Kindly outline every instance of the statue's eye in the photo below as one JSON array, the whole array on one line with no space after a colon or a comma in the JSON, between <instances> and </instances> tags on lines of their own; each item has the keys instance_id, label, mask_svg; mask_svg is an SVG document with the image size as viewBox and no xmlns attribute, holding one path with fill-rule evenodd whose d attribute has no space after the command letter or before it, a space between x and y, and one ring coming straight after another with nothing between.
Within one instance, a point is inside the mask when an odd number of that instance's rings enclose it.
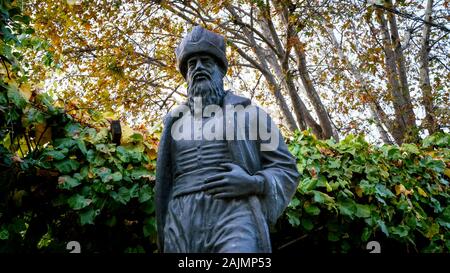
<instances>
[{"instance_id":1,"label":"statue's eye","mask_svg":"<svg viewBox=\"0 0 450 273\"><path fill-rule=\"evenodd\" d=\"M203 64L208 65L210 65L212 62L213 61L209 58L206 58L202 59Z\"/></svg>"}]
</instances>

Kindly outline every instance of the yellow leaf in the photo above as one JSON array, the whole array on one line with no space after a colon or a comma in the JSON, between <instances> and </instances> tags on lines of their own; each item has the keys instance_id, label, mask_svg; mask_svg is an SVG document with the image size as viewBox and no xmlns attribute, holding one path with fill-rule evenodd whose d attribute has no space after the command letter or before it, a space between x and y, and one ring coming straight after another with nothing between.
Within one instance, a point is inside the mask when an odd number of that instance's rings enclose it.
<instances>
[{"instance_id":1,"label":"yellow leaf","mask_svg":"<svg viewBox=\"0 0 450 273\"><path fill-rule=\"evenodd\" d=\"M157 154L155 149L149 149L147 153L148 156L150 160L155 160L157 158Z\"/></svg>"},{"instance_id":2,"label":"yellow leaf","mask_svg":"<svg viewBox=\"0 0 450 273\"><path fill-rule=\"evenodd\" d=\"M30 84L26 83L27 84L22 84L19 89L21 94L22 94L23 97L27 100L29 100L32 94L31 89L31 88Z\"/></svg>"},{"instance_id":3,"label":"yellow leaf","mask_svg":"<svg viewBox=\"0 0 450 273\"><path fill-rule=\"evenodd\" d=\"M126 125L122 125L124 126L121 126L122 132L122 143L128 143L130 142L130 138L135 132L132 128Z\"/></svg>"},{"instance_id":4,"label":"yellow leaf","mask_svg":"<svg viewBox=\"0 0 450 273\"><path fill-rule=\"evenodd\" d=\"M104 113L103 112L103 116L105 119L109 119L116 120L118 119L118 115L116 113L109 111Z\"/></svg>"},{"instance_id":5,"label":"yellow leaf","mask_svg":"<svg viewBox=\"0 0 450 273\"><path fill-rule=\"evenodd\" d=\"M422 189L419 187L417 187L418 192L421 196L426 197L428 197L427 193Z\"/></svg>"},{"instance_id":6,"label":"yellow leaf","mask_svg":"<svg viewBox=\"0 0 450 273\"><path fill-rule=\"evenodd\" d=\"M36 142L39 141L38 144L38 145L42 145L51 141L52 134L51 133L51 128L46 126L45 122L40 124L36 124L35 126L36 136Z\"/></svg>"},{"instance_id":7,"label":"yellow leaf","mask_svg":"<svg viewBox=\"0 0 450 273\"><path fill-rule=\"evenodd\" d=\"M355 191L358 197L362 198L363 194L362 190L358 185L355 189Z\"/></svg>"},{"instance_id":8,"label":"yellow leaf","mask_svg":"<svg viewBox=\"0 0 450 273\"><path fill-rule=\"evenodd\" d=\"M402 184L398 184L400 185L396 185L395 188L396 195L398 195L404 192L405 192L406 189L405 188Z\"/></svg>"},{"instance_id":9,"label":"yellow leaf","mask_svg":"<svg viewBox=\"0 0 450 273\"><path fill-rule=\"evenodd\" d=\"M444 170L444 174L448 177L450 178L450 168L447 168Z\"/></svg>"}]
</instances>

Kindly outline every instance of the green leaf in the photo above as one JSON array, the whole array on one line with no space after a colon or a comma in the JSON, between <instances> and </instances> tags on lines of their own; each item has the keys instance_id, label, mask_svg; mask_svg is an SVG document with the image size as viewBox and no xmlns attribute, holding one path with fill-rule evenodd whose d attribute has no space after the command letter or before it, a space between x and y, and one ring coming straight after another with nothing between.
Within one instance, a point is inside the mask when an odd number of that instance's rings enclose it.
<instances>
[{"instance_id":1,"label":"green leaf","mask_svg":"<svg viewBox=\"0 0 450 273\"><path fill-rule=\"evenodd\" d=\"M352 220L357 210L356 203L352 200L348 199L344 201L339 201L337 202L337 206L341 214L344 215L349 216Z\"/></svg>"},{"instance_id":2,"label":"green leaf","mask_svg":"<svg viewBox=\"0 0 450 273\"><path fill-rule=\"evenodd\" d=\"M366 226L363 230L361 237L361 239L363 242L367 242L371 235L372 231L367 227Z\"/></svg>"},{"instance_id":3,"label":"green leaf","mask_svg":"<svg viewBox=\"0 0 450 273\"><path fill-rule=\"evenodd\" d=\"M100 211L98 210L94 210L93 208L89 208L89 209L83 212L80 212L79 217L80 215L80 222L82 226L88 224L94 224L94 220L97 215L98 215Z\"/></svg>"},{"instance_id":4,"label":"green leaf","mask_svg":"<svg viewBox=\"0 0 450 273\"><path fill-rule=\"evenodd\" d=\"M106 183L112 180L113 178L111 174L111 169L110 169L106 167L102 167L100 168L94 168L94 173L98 175L101 178L102 182Z\"/></svg>"},{"instance_id":5,"label":"green leaf","mask_svg":"<svg viewBox=\"0 0 450 273\"><path fill-rule=\"evenodd\" d=\"M144 221L143 230L144 237L155 236L157 231L156 226L156 220L153 216L152 218L148 218Z\"/></svg>"},{"instance_id":6,"label":"green leaf","mask_svg":"<svg viewBox=\"0 0 450 273\"><path fill-rule=\"evenodd\" d=\"M134 169L131 171L131 175L132 179L136 180L141 178L142 177L148 177L152 174L147 169L143 167L139 167L139 168Z\"/></svg>"},{"instance_id":7,"label":"green leaf","mask_svg":"<svg viewBox=\"0 0 450 273\"><path fill-rule=\"evenodd\" d=\"M326 194L319 191L318 191L312 190L314 191L310 191L314 194L313 201L314 199L314 202L322 204L330 203L334 203L334 202L333 198Z\"/></svg>"},{"instance_id":8,"label":"green leaf","mask_svg":"<svg viewBox=\"0 0 450 273\"><path fill-rule=\"evenodd\" d=\"M137 183L133 185L129 190L130 199L131 198L137 198L139 195L139 183L138 185Z\"/></svg>"},{"instance_id":9,"label":"green leaf","mask_svg":"<svg viewBox=\"0 0 450 273\"><path fill-rule=\"evenodd\" d=\"M389 232L387 227L386 226L384 221L380 220L378 220L377 223L383 233L388 237L389 237Z\"/></svg>"},{"instance_id":10,"label":"green leaf","mask_svg":"<svg viewBox=\"0 0 450 273\"><path fill-rule=\"evenodd\" d=\"M59 149L63 149L65 148L69 149L76 145L77 143L77 141L72 139L73 138L59 138L55 140L54 143L55 148Z\"/></svg>"},{"instance_id":11,"label":"green leaf","mask_svg":"<svg viewBox=\"0 0 450 273\"><path fill-rule=\"evenodd\" d=\"M84 141L80 139L77 139L76 143L78 147L83 154L83 155L87 155L87 151L86 146Z\"/></svg>"},{"instance_id":12,"label":"green leaf","mask_svg":"<svg viewBox=\"0 0 450 273\"><path fill-rule=\"evenodd\" d=\"M314 225L312 221L308 218L302 218L301 222L302 226L305 230L310 231L314 228Z\"/></svg>"},{"instance_id":13,"label":"green leaf","mask_svg":"<svg viewBox=\"0 0 450 273\"><path fill-rule=\"evenodd\" d=\"M295 197L294 196L288 206L289 207L295 209L300 203L299 199Z\"/></svg>"},{"instance_id":14,"label":"green leaf","mask_svg":"<svg viewBox=\"0 0 450 273\"><path fill-rule=\"evenodd\" d=\"M76 194L69 198L68 201L67 201L70 207L75 210L79 210L86 207L93 202L92 201L91 199L88 199L83 196L79 194Z\"/></svg>"},{"instance_id":15,"label":"green leaf","mask_svg":"<svg viewBox=\"0 0 450 273\"><path fill-rule=\"evenodd\" d=\"M59 161L54 163L54 165L58 171L62 173L63 174L67 174L77 170L78 169L80 165L79 162L72 159L64 159L66 160Z\"/></svg>"},{"instance_id":16,"label":"green leaf","mask_svg":"<svg viewBox=\"0 0 450 273\"><path fill-rule=\"evenodd\" d=\"M58 178L58 182L59 188L66 189L70 189L75 187L81 184L80 181L74 178L67 175L63 175L65 176L61 176Z\"/></svg>"},{"instance_id":17,"label":"green leaf","mask_svg":"<svg viewBox=\"0 0 450 273\"><path fill-rule=\"evenodd\" d=\"M61 150L50 150L46 149L43 153L41 157L44 160L61 160L65 158L67 156L68 150L69 149L65 148Z\"/></svg>"},{"instance_id":18,"label":"green leaf","mask_svg":"<svg viewBox=\"0 0 450 273\"><path fill-rule=\"evenodd\" d=\"M366 205L356 204L356 216L361 218L365 218L370 217L371 213L370 208L370 206Z\"/></svg>"},{"instance_id":19,"label":"green leaf","mask_svg":"<svg viewBox=\"0 0 450 273\"><path fill-rule=\"evenodd\" d=\"M339 233L332 232L328 232L328 240L334 242L336 242L340 240L340 238Z\"/></svg>"},{"instance_id":20,"label":"green leaf","mask_svg":"<svg viewBox=\"0 0 450 273\"><path fill-rule=\"evenodd\" d=\"M286 215L288 218L288 222L289 222L291 226L296 227L300 225L299 213L296 211L288 211L287 210Z\"/></svg>"},{"instance_id":21,"label":"green leaf","mask_svg":"<svg viewBox=\"0 0 450 273\"><path fill-rule=\"evenodd\" d=\"M116 149L116 154L117 156L121 161L125 163L129 162L130 158L129 157L128 152L126 148L122 146L118 146Z\"/></svg>"},{"instance_id":22,"label":"green leaf","mask_svg":"<svg viewBox=\"0 0 450 273\"><path fill-rule=\"evenodd\" d=\"M94 150L90 149L91 150L88 150L86 155L86 159L95 166L102 166L105 164L106 160L102 155L98 153Z\"/></svg>"},{"instance_id":23,"label":"green leaf","mask_svg":"<svg viewBox=\"0 0 450 273\"><path fill-rule=\"evenodd\" d=\"M318 179L314 178L306 178L300 182L299 186L302 192L306 192L311 190L315 188L318 182Z\"/></svg>"},{"instance_id":24,"label":"green leaf","mask_svg":"<svg viewBox=\"0 0 450 273\"><path fill-rule=\"evenodd\" d=\"M130 136L130 140L134 142L139 142L143 141L143 137L142 135L138 133L135 133Z\"/></svg>"},{"instance_id":25,"label":"green leaf","mask_svg":"<svg viewBox=\"0 0 450 273\"><path fill-rule=\"evenodd\" d=\"M6 228L2 227L2 229L0 231L0 240L7 240L9 237L9 232Z\"/></svg>"},{"instance_id":26,"label":"green leaf","mask_svg":"<svg viewBox=\"0 0 450 273\"><path fill-rule=\"evenodd\" d=\"M320 210L317 206L313 205L309 205L304 207L305 211L309 214L315 216L320 214Z\"/></svg>"},{"instance_id":27,"label":"green leaf","mask_svg":"<svg viewBox=\"0 0 450 273\"><path fill-rule=\"evenodd\" d=\"M110 194L113 199L125 205L129 202L131 198L130 191L125 187L121 187L118 192L111 192L111 194Z\"/></svg>"},{"instance_id":28,"label":"green leaf","mask_svg":"<svg viewBox=\"0 0 450 273\"><path fill-rule=\"evenodd\" d=\"M81 133L82 129L81 125L77 123L68 123L64 128L66 132L67 136L75 138L78 138L79 134Z\"/></svg>"},{"instance_id":29,"label":"green leaf","mask_svg":"<svg viewBox=\"0 0 450 273\"><path fill-rule=\"evenodd\" d=\"M389 228L391 234L394 234L399 236L400 237L404 237L408 236L408 235L410 228L407 226L403 225L399 225L399 226Z\"/></svg>"},{"instance_id":30,"label":"green leaf","mask_svg":"<svg viewBox=\"0 0 450 273\"><path fill-rule=\"evenodd\" d=\"M121 172L113 172L115 173L111 174L112 179L114 182L118 182L122 180L122 176Z\"/></svg>"},{"instance_id":31,"label":"green leaf","mask_svg":"<svg viewBox=\"0 0 450 273\"><path fill-rule=\"evenodd\" d=\"M411 154L420 154L420 152L418 148L415 144L405 143L403 145L402 143L401 149Z\"/></svg>"},{"instance_id":32,"label":"green leaf","mask_svg":"<svg viewBox=\"0 0 450 273\"><path fill-rule=\"evenodd\" d=\"M29 108L29 109L26 114L26 118L24 120L24 126L28 126L31 124L41 124L45 122L45 116L43 112L37 109L33 108Z\"/></svg>"},{"instance_id":33,"label":"green leaf","mask_svg":"<svg viewBox=\"0 0 450 273\"><path fill-rule=\"evenodd\" d=\"M18 108L23 109L24 109L27 104L27 102L16 87L12 85L8 85L7 90L7 95L8 99L14 103Z\"/></svg>"},{"instance_id":34,"label":"green leaf","mask_svg":"<svg viewBox=\"0 0 450 273\"><path fill-rule=\"evenodd\" d=\"M151 199L153 195L153 189L148 185L144 185L139 191L139 202L142 203L143 203Z\"/></svg>"}]
</instances>

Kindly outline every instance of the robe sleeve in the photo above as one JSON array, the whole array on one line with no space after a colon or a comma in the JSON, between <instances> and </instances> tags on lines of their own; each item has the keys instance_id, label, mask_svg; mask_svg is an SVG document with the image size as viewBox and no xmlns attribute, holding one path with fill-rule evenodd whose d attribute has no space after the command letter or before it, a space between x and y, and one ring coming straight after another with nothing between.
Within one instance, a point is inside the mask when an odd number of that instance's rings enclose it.
<instances>
[{"instance_id":1,"label":"robe sleeve","mask_svg":"<svg viewBox=\"0 0 450 273\"><path fill-rule=\"evenodd\" d=\"M278 219L288 205L296 191L299 181L299 174L297 168L295 159L288 149L283 137L278 129L269 116L267 114L267 123L262 121L259 125L259 130L267 130L264 132L271 132L272 136L278 136L275 145L271 145L272 149L260 151L261 169L254 174L260 178L264 177L264 188L263 193L259 197L260 203L267 222L271 225L275 224ZM260 139L260 145L265 144Z\"/></svg>"}]
</instances>

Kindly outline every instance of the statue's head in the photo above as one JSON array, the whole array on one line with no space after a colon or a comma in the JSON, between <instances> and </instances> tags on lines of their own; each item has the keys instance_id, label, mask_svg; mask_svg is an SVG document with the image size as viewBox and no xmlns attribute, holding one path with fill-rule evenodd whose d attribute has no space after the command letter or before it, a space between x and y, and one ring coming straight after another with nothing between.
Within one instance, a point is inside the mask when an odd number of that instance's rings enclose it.
<instances>
[{"instance_id":1,"label":"statue's head","mask_svg":"<svg viewBox=\"0 0 450 273\"><path fill-rule=\"evenodd\" d=\"M225 52L225 42L223 37L213 32L207 30L199 26L195 26L191 32L186 35L176 50L177 63L179 70L188 83L188 104L192 107L193 97L202 97L202 107L211 104L215 104L220 105L224 94L223 83L223 78L226 73L228 65Z\"/></svg>"}]
</instances>

